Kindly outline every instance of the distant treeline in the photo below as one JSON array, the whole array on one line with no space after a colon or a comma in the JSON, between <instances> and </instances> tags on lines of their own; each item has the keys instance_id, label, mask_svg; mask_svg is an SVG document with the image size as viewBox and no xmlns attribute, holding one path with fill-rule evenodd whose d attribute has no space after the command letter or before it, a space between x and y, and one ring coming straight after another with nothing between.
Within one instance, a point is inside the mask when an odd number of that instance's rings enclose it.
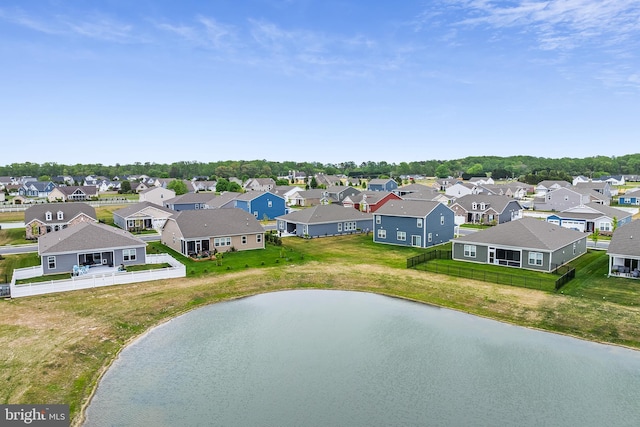
<instances>
[{"instance_id":1,"label":"distant treeline","mask_svg":"<svg viewBox=\"0 0 640 427\"><path fill-rule=\"evenodd\" d=\"M0 166L0 176L31 176L35 177L48 176L82 176L93 175L111 178L116 176L145 174L153 177L190 179L197 177L210 179L236 177L244 179L250 178L287 176L292 171L304 172L308 177L320 172L327 174L342 174L354 177L399 176L416 175L446 177L451 176L491 176L495 179L518 178L534 183L544 179L558 179L578 175L597 177L605 175L640 175L640 154L631 154L618 157L599 156L583 158L550 158L527 156L498 157L494 156L472 156L454 160L431 160L395 163L381 162L363 162L359 164L349 161L333 164L324 164L316 162L277 162L264 160L199 162L193 161L182 161L169 164L141 163L108 165L98 164L82 164L68 165L53 163L40 164L28 162Z\"/></svg>"}]
</instances>

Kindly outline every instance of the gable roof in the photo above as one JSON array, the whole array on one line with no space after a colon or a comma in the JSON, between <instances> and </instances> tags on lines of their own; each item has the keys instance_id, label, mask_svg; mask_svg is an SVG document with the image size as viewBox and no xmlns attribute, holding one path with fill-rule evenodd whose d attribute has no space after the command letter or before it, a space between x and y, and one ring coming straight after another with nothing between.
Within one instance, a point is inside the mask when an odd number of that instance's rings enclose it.
<instances>
[{"instance_id":1,"label":"gable roof","mask_svg":"<svg viewBox=\"0 0 640 427\"><path fill-rule=\"evenodd\" d=\"M167 213L175 214L175 211L148 201L144 201L113 211L113 214L124 218L128 217L149 207L160 210Z\"/></svg>"},{"instance_id":2,"label":"gable roof","mask_svg":"<svg viewBox=\"0 0 640 427\"><path fill-rule=\"evenodd\" d=\"M142 247L147 246L145 242L126 231L102 224L93 222L85 222L61 230L54 233L48 233L38 238L38 253L41 255L47 255L116 248L121 248Z\"/></svg>"},{"instance_id":3,"label":"gable roof","mask_svg":"<svg viewBox=\"0 0 640 427\"><path fill-rule=\"evenodd\" d=\"M97 187L93 186L59 186L55 188L65 196L69 196L73 194L77 191L79 191L89 196L97 194Z\"/></svg>"},{"instance_id":4,"label":"gable roof","mask_svg":"<svg viewBox=\"0 0 640 427\"><path fill-rule=\"evenodd\" d=\"M477 203L479 205L483 203L486 205L486 209L492 209L498 213L502 213L510 203L515 203L519 205L519 202L514 199L507 196L488 194L471 194L458 197L452 205L458 205L467 211L475 211L479 210L477 206L475 210L473 207L473 203Z\"/></svg>"},{"instance_id":5,"label":"gable roof","mask_svg":"<svg viewBox=\"0 0 640 427\"><path fill-rule=\"evenodd\" d=\"M385 179L377 178L376 179L372 179L367 183L370 185L383 185L389 182L390 181L392 181L397 184L394 179L389 178Z\"/></svg>"},{"instance_id":6,"label":"gable roof","mask_svg":"<svg viewBox=\"0 0 640 427\"><path fill-rule=\"evenodd\" d=\"M253 215L243 210L235 208L227 209L210 209L182 211L171 217L168 221L175 221L184 239L249 234L263 233L264 229Z\"/></svg>"},{"instance_id":7,"label":"gable roof","mask_svg":"<svg viewBox=\"0 0 640 427\"><path fill-rule=\"evenodd\" d=\"M640 257L640 220L636 220L616 229L613 234L608 248L607 253L611 255L623 255L627 256Z\"/></svg>"},{"instance_id":8,"label":"gable roof","mask_svg":"<svg viewBox=\"0 0 640 427\"><path fill-rule=\"evenodd\" d=\"M37 219L44 223L53 222L58 223L56 212L62 211L64 220L66 222L82 213L92 218L97 220L95 208L86 203L80 202L74 202L70 203L53 203L37 204L30 207L25 211L25 225ZM48 221L46 219L46 212L52 212L52 220Z\"/></svg>"},{"instance_id":9,"label":"gable roof","mask_svg":"<svg viewBox=\"0 0 640 427\"><path fill-rule=\"evenodd\" d=\"M240 194L235 197L235 201L236 200L250 201L261 197L265 197L265 195L267 195L278 198L284 200L282 196L271 191L263 192L257 192L253 191L255 192L249 192Z\"/></svg>"},{"instance_id":10,"label":"gable roof","mask_svg":"<svg viewBox=\"0 0 640 427\"><path fill-rule=\"evenodd\" d=\"M562 211L563 213L568 212L600 213L612 218L616 217L618 219L625 218L633 215L628 212L623 210L593 202L592 202L579 206L573 207Z\"/></svg>"},{"instance_id":11,"label":"gable roof","mask_svg":"<svg viewBox=\"0 0 640 427\"><path fill-rule=\"evenodd\" d=\"M384 215L423 218L433 211L437 207L442 204L436 201L420 200L390 200L379 208L376 212L377 215Z\"/></svg>"},{"instance_id":12,"label":"gable roof","mask_svg":"<svg viewBox=\"0 0 640 427\"><path fill-rule=\"evenodd\" d=\"M196 203L200 204L202 203L207 204L217 196L212 193L186 193L164 201L165 205L186 204L192 204Z\"/></svg>"},{"instance_id":13,"label":"gable roof","mask_svg":"<svg viewBox=\"0 0 640 427\"><path fill-rule=\"evenodd\" d=\"M496 245L531 249L547 251L554 251L560 248L564 247L585 237L584 233L559 226L555 224L530 217L524 217L524 218L503 223L493 227L475 232L463 237L457 238L453 241L467 243L492 244Z\"/></svg>"},{"instance_id":14,"label":"gable roof","mask_svg":"<svg viewBox=\"0 0 640 427\"><path fill-rule=\"evenodd\" d=\"M298 223L309 224L318 224L335 222L372 219L372 214L363 212L353 209L334 204L320 205L292 212L288 214L276 217L276 219L280 219Z\"/></svg>"},{"instance_id":15,"label":"gable roof","mask_svg":"<svg viewBox=\"0 0 640 427\"><path fill-rule=\"evenodd\" d=\"M234 200L243 193L233 192L227 191L217 196L208 202L208 206L213 209L216 208L221 208L230 202Z\"/></svg>"}]
</instances>

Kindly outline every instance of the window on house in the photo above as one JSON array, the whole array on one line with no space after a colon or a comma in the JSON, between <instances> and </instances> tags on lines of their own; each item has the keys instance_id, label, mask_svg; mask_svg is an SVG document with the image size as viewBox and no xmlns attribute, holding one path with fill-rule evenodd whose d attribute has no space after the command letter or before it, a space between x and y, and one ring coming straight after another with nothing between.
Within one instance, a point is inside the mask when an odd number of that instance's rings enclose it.
<instances>
[{"instance_id":1,"label":"window on house","mask_svg":"<svg viewBox=\"0 0 640 427\"><path fill-rule=\"evenodd\" d=\"M58 220L62 220L64 217L64 215L62 211L58 211L57 214L57 218Z\"/></svg>"},{"instance_id":2,"label":"window on house","mask_svg":"<svg viewBox=\"0 0 640 427\"><path fill-rule=\"evenodd\" d=\"M269 200L267 204L270 209L272 206L273 205L271 200Z\"/></svg>"},{"instance_id":3,"label":"window on house","mask_svg":"<svg viewBox=\"0 0 640 427\"><path fill-rule=\"evenodd\" d=\"M45 217L47 221L51 221L52 219L52 213L49 211L48 210L45 214Z\"/></svg>"},{"instance_id":4,"label":"window on house","mask_svg":"<svg viewBox=\"0 0 640 427\"><path fill-rule=\"evenodd\" d=\"M440 220L440 224L443 225L445 224L445 217L442 215L441 214Z\"/></svg>"},{"instance_id":5,"label":"window on house","mask_svg":"<svg viewBox=\"0 0 640 427\"><path fill-rule=\"evenodd\" d=\"M257 234L256 237L256 241L257 243L261 243L262 241L262 234Z\"/></svg>"},{"instance_id":6,"label":"window on house","mask_svg":"<svg viewBox=\"0 0 640 427\"><path fill-rule=\"evenodd\" d=\"M412 246L416 246L420 247L421 245L421 236L419 235L412 235L412 237L411 242Z\"/></svg>"},{"instance_id":7,"label":"window on house","mask_svg":"<svg viewBox=\"0 0 640 427\"><path fill-rule=\"evenodd\" d=\"M428 242L432 242L432 233L428 233Z\"/></svg>"},{"instance_id":8,"label":"window on house","mask_svg":"<svg viewBox=\"0 0 640 427\"><path fill-rule=\"evenodd\" d=\"M56 257L54 256L49 256L47 259L48 268L51 270L52 269L56 269Z\"/></svg>"},{"instance_id":9,"label":"window on house","mask_svg":"<svg viewBox=\"0 0 640 427\"><path fill-rule=\"evenodd\" d=\"M472 203L472 208L473 210L477 210L477 203L475 202Z\"/></svg>"},{"instance_id":10,"label":"window on house","mask_svg":"<svg viewBox=\"0 0 640 427\"><path fill-rule=\"evenodd\" d=\"M223 246L231 246L231 237L224 237L222 238L214 238L214 246L220 247Z\"/></svg>"},{"instance_id":11,"label":"window on house","mask_svg":"<svg viewBox=\"0 0 640 427\"><path fill-rule=\"evenodd\" d=\"M530 252L529 255L528 259L528 263L531 265L542 266L543 264L543 253L537 252Z\"/></svg>"},{"instance_id":12,"label":"window on house","mask_svg":"<svg viewBox=\"0 0 640 427\"><path fill-rule=\"evenodd\" d=\"M406 232L402 231L397 231L397 240L400 241L406 241Z\"/></svg>"},{"instance_id":13,"label":"window on house","mask_svg":"<svg viewBox=\"0 0 640 427\"><path fill-rule=\"evenodd\" d=\"M136 260L136 249L126 249L124 250L123 251L123 260L126 261L132 261Z\"/></svg>"},{"instance_id":14,"label":"window on house","mask_svg":"<svg viewBox=\"0 0 640 427\"><path fill-rule=\"evenodd\" d=\"M337 226L338 232L342 232L342 223L338 223Z\"/></svg>"},{"instance_id":15,"label":"window on house","mask_svg":"<svg viewBox=\"0 0 640 427\"><path fill-rule=\"evenodd\" d=\"M422 218L418 218L417 221L417 228L422 228L423 226L423 220Z\"/></svg>"},{"instance_id":16,"label":"window on house","mask_svg":"<svg viewBox=\"0 0 640 427\"><path fill-rule=\"evenodd\" d=\"M575 255L577 251L577 244L575 241L573 244L573 255Z\"/></svg>"},{"instance_id":17,"label":"window on house","mask_svg":"<svg viewBox=\"0 0 640 427\"><path fill-rule=\"evenodd\" d=\"M608 222L601 222L600 225L600 231L610 231L611 228L610 227L611 224Z\"/></svg>"},{"instance_id":18,"label":"window on house","mask_svg":"<svg viewBox=\"0 0 640 427\"><path fill-rule=\"evenodd\" d=\"M475 258L476 256L476 246L474 245L464 245L464 257L471 258Z\"/></svg>"},{"instance_id":19,"label":"window on house","mask_svg":"<svg viewBox=\"0 0 640 427\"><path fill-rule=\"evenodd\" d=\"M376 216L376 224L381 224L381 216L377 215Z\"/></svg>"},{"instance_id":20,"label":"window on house","mask_svg":"<svg viewBox=\"0 0 640 427\"><path fill-rule=\"evenodd\" d=\"M247 236L243 235L241 238L241 243L242 245L246 245L247 243Z\"/></svg>"},{"instance_id":21,"label":"window on house","mask_svg":"<svg viewBox=\"0 0 640 427\"><path fill-rule=\"evenodd\" d=\"M345 221L344 226L345 231L355 231L357 227L356 226L356 222L346 222Z\"/></svg>"},{"instance_id":22,"label":"window on house","mask_svg":"<svg viewBox=\"0 0 640 427\"><path fill-rule=\"evenodd\" d=\"M377 237L380 239L386 239L386 230L382 229L379 229L377 232Z\"/></svg>"}]
</instances>

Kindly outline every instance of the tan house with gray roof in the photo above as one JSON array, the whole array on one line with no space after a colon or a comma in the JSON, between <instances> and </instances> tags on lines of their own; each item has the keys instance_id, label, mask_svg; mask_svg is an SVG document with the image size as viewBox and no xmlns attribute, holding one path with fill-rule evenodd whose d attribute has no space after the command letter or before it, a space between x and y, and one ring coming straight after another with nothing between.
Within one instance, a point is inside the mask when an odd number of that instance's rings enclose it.
<instances>
[{"instance_id":1,"label":"tan house with gray roof","mask_svg":"<svg viewBox=\"0 0 640 427\"><path fill-rule=\"evenodd\" d=\"M37 204L30 207L25 211L25 231L27 239L37 239L45 234L65 229L70 226L81 223L88 222L97 222L97 218L95 209L86 203L79 202L73 203L61 203Z\"/></svg>"},{"instance_id":2,"label":"tan house with gray roof","mask_svg":"<svg viewBox=\"0 0 640 427\"><path fill-rule=\"evenodd\" d=\"M253 215L240 209L234 208L224 209L186 210L178 213L168 219L161 231L161 243L186 256L207 253L224 252L232 250L241 250L264 249L264 229Z\"/></svg>"}]
</instances>

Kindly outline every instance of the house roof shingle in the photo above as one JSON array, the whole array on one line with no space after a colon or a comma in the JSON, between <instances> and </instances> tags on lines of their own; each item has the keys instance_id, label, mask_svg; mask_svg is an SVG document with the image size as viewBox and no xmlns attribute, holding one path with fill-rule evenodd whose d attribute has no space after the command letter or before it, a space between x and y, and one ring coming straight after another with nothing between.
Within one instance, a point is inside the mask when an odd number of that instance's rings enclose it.
<instances>
[{"instance_id":1,"label":"house roof shingle","mask_svg":"<svg viewBox=\"0 0 640 427\"><path fill-rule=\"evenodd\" d=\"M525 218L511 221L461 237L454 239L455 242L486 244L493 244L503 246L523 248L548 251L554 251L586 237L584 233L562 227L558 225L530 217L523 217Z\"/></svg>"},{"instance_id":2,"label":"house roof shingle","mask_svg":"<svg viewBox=\"0 0 640 427\"><path fill-rule=\"evenodd\" d=\"M608 255L618 255L636 257L640 257L640 220L636 220L616 229L613 234L607 251Z\"/></svg>"},{"instance_id":3,"label":"house roof shingle","mask_svg":"<svg viewBox=\"0 0 640 427\"><path fill-rule=\"evenodd\" d=\"M276 218L293 222L307 224L316 224L367 219L371 219L373 214L364 212L334 204L327 205L320 205L292 212L288 214L280 216Z\"/></svg>"},{"instance_id":4,"label":"house roof shingle","mask_svg":"<svg viewBox=\"0 0 640 427\"><path fill-rule=\"evenodd\" d=\"M37 204L30 207L25 211L25 225L37 219L44 223L54 222L55 223L59 223L56 213L60 210L63 214L63 218L64 222L67 222L78 215L82 213L94 219L97 219L95 208L86 203L80 202L75 202L71 203L55 203ZM46 219L46 212L52 212L52 220L48 221Z\"/></svg>"},{"instance_id":5,"label":"house roof shingle","mask_svg":"<svg viewBox=\"0 0 640 427\"><path fill-rule=\"evenodd\" d=\"M38 251L40 255L48 255L70 253L80 251L85 251L121 248L142 247L147 246L145 242L126 231L102 224L93 222L84 222L52 233L48 233L42 236L38 240Z\"/></svg>"},{"instance_id":6,"label":"house roof shingle","mask_svg":"<svg viewBox=\"0 0 640 427\"><path fill-rule=\"evenodd\" d=\"M423 218L425 217L439 205L442 203L436 201L420 200L390 200L390 201L381 206L376 212L376 214L384 215Z\"/></svg>"},{"instance_id":7,"label":"house roof shingle","mask_svg":"<svg viewBox=\"0 0 640 427\"><path fill-rule=\"evenodd\" d=\"M235 208L227 209L214 209L192 210L182 211L174 215L169 221L175 221L181 232L183 237L187 239L192 238L212 237L262 233L264 229L253 215L243 210Z\"/></svg>"}]
</instances>

